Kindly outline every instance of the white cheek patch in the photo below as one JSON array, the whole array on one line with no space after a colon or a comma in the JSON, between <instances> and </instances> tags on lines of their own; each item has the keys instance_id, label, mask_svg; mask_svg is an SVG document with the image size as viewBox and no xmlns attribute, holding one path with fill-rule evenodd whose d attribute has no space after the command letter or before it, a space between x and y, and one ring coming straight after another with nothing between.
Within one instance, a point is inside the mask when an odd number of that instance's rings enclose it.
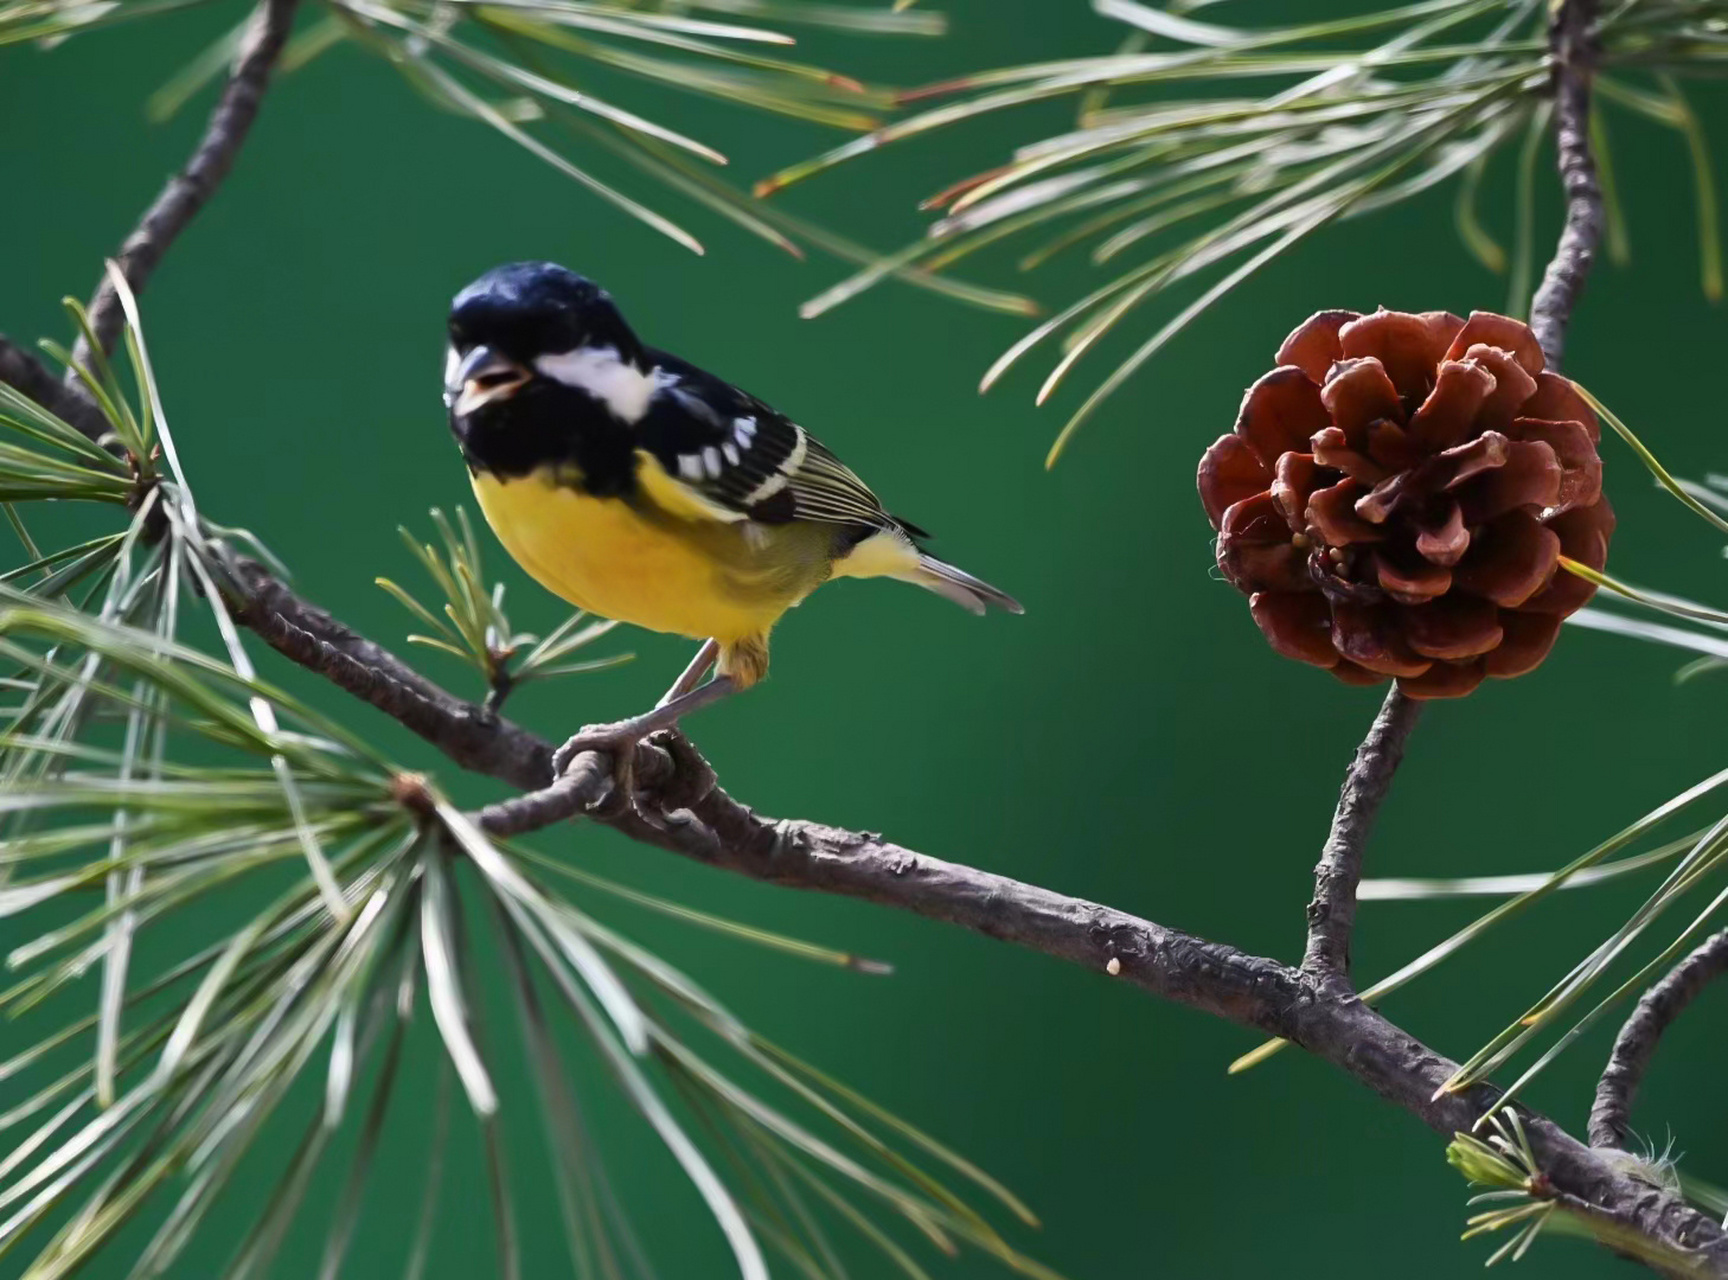
<instances>
[{"instance_id":1,"label":"white cheek patch","mask_svg":"<svg viewBox=\"0 0 1728 1280\"><path fill-rule=\"evenodd\" d=\"M633 424L644 416L655 393L663 387L676 382L676 377L657 368L646 372L621 359L615 347L582 347L566 352L538 356L533 364L540 373L567 386L582 390L607 407L613 415L622 421Z\"/></svg>"}]
</instances>

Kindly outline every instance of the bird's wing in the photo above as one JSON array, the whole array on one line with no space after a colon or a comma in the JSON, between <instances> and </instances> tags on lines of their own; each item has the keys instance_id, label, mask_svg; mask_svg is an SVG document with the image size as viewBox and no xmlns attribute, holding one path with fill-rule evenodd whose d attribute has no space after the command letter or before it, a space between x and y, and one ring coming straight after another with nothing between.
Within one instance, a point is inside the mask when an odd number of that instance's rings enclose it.
<instances>
[{"instance_id":1,"label":"bird's wing","mask_svg":"<svg viewBox=\"0 0 1728 1280\"><path fill-rule=\"evenodd\" d=\"M635 424L638 447L650 453L671 480L720 513L773 524L804 520L872 530L902 529L916 537L920 531L888 514L871 490L825 446L772 407L714 376L663 353L651 352L648 358L657 365L656 388L643 417Z\"/></svg>"}]
</instances>

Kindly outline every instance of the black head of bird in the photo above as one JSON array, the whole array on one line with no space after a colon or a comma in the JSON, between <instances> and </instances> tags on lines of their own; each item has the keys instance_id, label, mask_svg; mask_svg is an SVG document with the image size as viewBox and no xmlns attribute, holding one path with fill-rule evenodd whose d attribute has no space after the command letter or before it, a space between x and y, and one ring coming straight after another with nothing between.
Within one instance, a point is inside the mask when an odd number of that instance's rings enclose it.
<instances>
[{"instance_id":1,"label":"black head of bird","mask_svg":"<svg viewBox=\"0 0 1728 1280\"><path fill-rule=\"evenodd\" d=\"M452 428L471 466L520 475L562 458L581 466L596 483L629 469L628 424L606 402L607 390L639 395L647 377L641 344L606 291L573 271L550 263L522 262L494 268L460 292L451 306L444 394Z\"/></svg>"},{"instance_id":2,"label":"black head of bird","mask_svg":"<svg viewBox=\"0 0 1728 1280\"><path fill-rule=\"evenodd\" d=\"M571 271L549 263L517 263L490 271L458 294L450 312L445 392L451 427L462 449L480 506L499 539L529 574L560 597L592 613L706 641L698 658L655 712L573 738L560 762L580 747L619 751L697 705L760 680L768 668L768 634L782 615L824 582L839 577L890 577L915 583L980 614L990 605L1019 613L1019 605L996 588L923 552L924 530L887 512L869 488L817 439L770 405L684 360L641 343L606 291ZM694 686L712 664L718 676L700 689Z\"/></svg>"}]
</instances>

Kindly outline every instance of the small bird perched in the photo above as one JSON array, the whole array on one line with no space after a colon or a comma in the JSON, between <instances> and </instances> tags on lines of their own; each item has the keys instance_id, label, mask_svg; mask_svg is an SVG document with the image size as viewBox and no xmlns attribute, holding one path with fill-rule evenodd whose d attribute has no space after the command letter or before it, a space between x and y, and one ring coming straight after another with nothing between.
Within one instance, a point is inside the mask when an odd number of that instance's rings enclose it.
<instances>
[{"instance_id":1,"label":"small bird perched","mask_svg":"<svg viewBox=\"0 0 1728 1280\"><path fill-rule=\"evenodd\" d=\"M1019 614L1022 606L1003 592L921 550L924 530L889 514L866 485L818 440L767 404L674 356L642 344L604 289L551 263L517 263L487 273L456 295L450 314L444 400L479 503L499 541L533 578L567 602L601 616L705 641L693 662L654 710L618 724L585 728L555 756L556 775L581 750L609 750L625 770L633 744L696 708L757 683L768 671L768 635L784 612L832 577L891 577L921 585L981 615L991 605ZM715 678L697 686L712 665Z\"/></svg>"}]
</instances>

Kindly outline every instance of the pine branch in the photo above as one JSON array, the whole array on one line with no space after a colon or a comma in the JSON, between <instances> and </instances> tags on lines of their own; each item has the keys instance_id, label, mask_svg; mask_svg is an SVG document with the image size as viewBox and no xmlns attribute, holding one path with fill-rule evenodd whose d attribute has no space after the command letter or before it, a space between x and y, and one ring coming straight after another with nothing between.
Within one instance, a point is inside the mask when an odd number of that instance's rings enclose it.
<instances>
[{"instance_id":1,"label":"pine branch","mask_svg":"<svg viewBox=\"0 0 1728 1280\"><path fill-rule=\"evenodd\" d=\"M1624 1149L1631 1137L1630 1108L1664 1033L1709 983L1728 972L1728 928L1708 938L1645 993L1618 1035L1601 1078L1589 1121L1591 1145L1601 1148Z\"/></svg>"},{"instance_id":2,"label":"pine branch","mask_svg":"<svg viewBox=\"0 0 1728 1280\"><path fill-rule=\"evenodd\" d=\"M1394 683L1347 773L1328 838L1315 872L1315 896L1307 908L1308 936L1302 971L1316 978L1340 980L1349 990L1350 950L1364 850L1379 811L1403 757L1406 742L1419 717L1422 703L1405 696Z\"/></svg>"},{"instance_id":3,"label":"pine branch","mask_svg":"<svg viewBox=\"0 0 1728 1280\"><path fill-rule=\"evenodd\" d=\"M1559 171L1566 197L1565 223L1556 250L1532 302L1530 320L1550 369L1560 370L1568 325L1595 260L1606 224L1602 194L1590 140L1592 23L1596 15L1596 0L1566 0L1555 9L1550 26L1550 44L1554 82L1555 126Z\"/></svg>"},{"instance_id":4,"label":"pine branch","mask_svg":"<svg viewBox=\"0 0 1728 1280\"><path fill-rule=\"evenodd\" d=\"M873 834L759 815L716 785L709 765L680 737L664 737L645 745L638 772L643 791L626 804L611 800L610 762L593 752L578 758L564 779L479 811L478 823L493 835L520 834L585 814L637 841L768 883L853 897L907 911L1124 978L1149 993L1298 1043L1445 1135L1470 1127L1494 1099L1487 1087L1453 1095L1439 1090L1456 1067L1349 994L1296 969L1097 904L907 849ZM420 676L393 654L302 599L259 565L240 559L231 570L237 618L285 656L393 717L462 766L524 788L550 776L551 744ZM1547 1121L1535 1118L1531 1132L1554 1185L1687 1262L1684 1274L1728 1278L1728 1238L1711 1218L1625 1175L1617 1166Z\"/></svg>"},{"instance_id":5,"label":"pine branch","mask_svg":"<svg viewBox=\"0 0 1728 1280\"><path fill-rule=\"evenodd\" d=\"M921 915L1123 978L1151 994L1298 1043L1445 1135L1470 1128L1495 1099L1488 1087L1456 1094L1440 1091L1457 1066L1325 979L1104 906L905 848L876 835L758 814L719 787L707 762L680 736L662 736L643 746L637 770L642 790L631 804L609 804L610 761L595 752L579 757L562 780L482 809L475 818L493 836L518 835L585 815L643 843L766 883L853 897ZM261 631L282 652L385 710L400 704L415 708L402 722L442 750L454 743L492 775L511 782L550 758L550 743L446 693L254 568L247 580L263 585L264 603L242 612L244 620L291 616L306 623L317 648L297 648ZM1536 1116L1527 1121L1547 1175L1557 1188L1685 1260L1684 1274L1728 1277L1728 1237L1710 1217L1632 1178L1553 1123ZM1363 800L1384 796L1385 763L1415 719L1395 703L1377 721L1367 762L1351 772ZM1371 765L1376 781L1360 777Z\"/></svg>"},{"instance_id":6,"label":"pine branch","mask_svg":"<svg viewBox=\"0 0 1728 1280\"><path fill-rule=\"evenodd\" d=\"M1566 328L1594 262L1606 221L1590 138L1590 29L1596 10L1595 0L1566 0L1556 6L1550 25L1550 54L1554 70L1555 124L1561 178L1567 194L1566 223L1531 307L1531 322L1550 368L1559 369ZM1309 974L1348 981L1349 951L1364 849L1378 811L1398 767L1420 706L1402 696L1395 683L1349 770L1316 873L1316 894L1308 909L1309 933L1303 968Z\"/></svg>"},{"instance_id":7,"label":"pine branch","mask_svg":"<svg viewBox=\"0 0 1728 1280\"><path fill-rule=\"evenodd\" d=\"M252 26L201 140L184 167L168 182L122 246L117 260L134 294L142 291L166 252L225 180L255 121L273 71L289 38L298 0L262 0ZM125 323L118 296L105 274L89 303L90 325L104 353L111 351ZM87 362L91 353L82 338L74 349L75 363ZM71 385L74 375L68 372L67 383Z\"/></svg>"},{"instance_id":8,"label":"pine branch","mask_svg":"<svg viewBox=\"0 0 1728 1280\"><path fill-rule=\"evenodd\" d=\"M853 897L908 911L1120 977L1159 997L1294 1041L1444 1134L1469 1129L1494 1100L1488 1088L1455 1095L1438 1091L1457 1067L1348 994L1320 988L1299 970L1097 904L910 850L872 834L759 815L715 785L713 772L691 745L678 738L662 738L643 747L637 804L606 810L610 762L595 753L579 757L563 780L479 811L478 823L492 835L517 835L585 814L640 842L768 883ZM1685 1274L1728 1276L1728 1239L1712 1219L1626 1175L1548 1120L1528 1121L1546 1172L1558 1188L1686 1261ZM432 743L464 742L470 750L490 736L510 747L475 754L496 777L512 776L550 746L508 722L482 723L482 712L415 676L407 684L418 719L404 722ZM397 695L394 671L405 667L385 651L375 667L359 656L367 644L317 609L299 604L302 615L335 633L331 643L374 681L365 699L386 710ZM313 668L349 687L340 664ZM278 613L292 595L276 584L273 607ZM653 809L656 796L678 801L677 807Z\"/></svg>"},{"instance_id":9,"label":"pine branch","mask_svg":"<svg viewBox=\"0 0 1728 1280\"><path fill-rule=\"evenodd\" d=\"M239 620L282 654L392 717L465 769L494 777L526 791L542 786L551 775L552 745L481 706L463 701L423 677L389 651L352 631L325 611L303 600L258 562L238 557L230 567Z\"/></svg>"}]
</instances>

